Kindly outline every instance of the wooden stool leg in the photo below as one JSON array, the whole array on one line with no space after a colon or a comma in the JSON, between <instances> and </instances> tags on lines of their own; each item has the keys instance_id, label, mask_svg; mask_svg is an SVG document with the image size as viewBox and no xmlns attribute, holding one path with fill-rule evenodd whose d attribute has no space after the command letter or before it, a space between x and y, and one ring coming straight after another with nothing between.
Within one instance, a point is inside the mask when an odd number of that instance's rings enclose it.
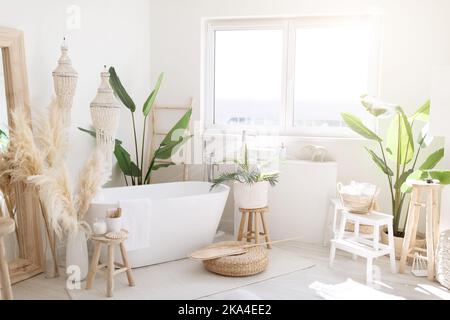
<instances>
[{"instance_id":1,"label":"wooden stool leg","mask_svg":"<svg viewBox=\"0 0 450 320\"><path fill-rule=\"evenodd\" d=\"M88 290L92 288L92 285L95 278L95 274L96 274L100 256L101 250L101 242L97 241L95 241L94 253L93 254L91 262L90 268L87 279L86 288Z\"/></svg>"},{"instance_id":2,"label":"wooden stool leg","mask_svg":"<svg viewBox=\"0 0 450 320\"><path fill-rule=\"evenodd\" d=\"M434 252L435 246L434 246L433 223L433 194L431 190L427 194L426 220L426 235L427 251L428 279L432 281L434 278Z\"/></svg>"},{"instance_id":3,"label":"wooden stool leg","mask_svg":"<svg viewBox=\"0 0 450 320\"><path fill-rule=\"evenodd\" d=\"M114 284L114 273L115 269L114 258L114 245L110 244L108 244L108 252L107 281L107 297L111 297L113 296Z\"/></svg>"},{"instance_id":4,"label":"wooden stool leg","mask_svg":"<svg viewBox=\"0 0 450 320\"><path fill-rule=\"evenodd\" d=\"M388 243L390 251L390 255L389 253L390 259L390 263L391 271L392 273L396 273L396 266L395 247L394 236L393 231L393 227L392 223L393 222L389 223L387 227L388 229Z\"/></svg>"},{"instance_id":5,"label":"wooden stool leg","mask_svg":"<svg viewBox=\"0 0 450 320\"><path fill-rule=\"evenodd\" d=\"M255 228L254 226L255 232L255 243L259 244L257 243L261 242L259 240L260 233L259 232L259 216L261 216L261 213L259 212L254 212L254 220Z\"/></svg>"},{"instance_id":6,"label":"wooden stool leg","mask_svg":"<svg viewBox=\"0 0 450 320\"><path fill-rule=\"evenodd\" d=\"M253 231L253 212L250 211L248 214L249 214L248 219L247 238L247 242L251 242Z\"/></svg>"},{"instance_id":7,"label":"wooden stool leg","mask_svg":"<svg viewBox=\"0 0 450 320\"><path fill-rule=\"evenodd\" d=\"M409 210L408 211L406 228L403 243L401 255L399 272L404 274L406 266L407 258L410 251L410 245L415 222L417 212L421 210L417 205L419 198L419 188L413 188L410 204Z\"/></svg>"},{"instance_id":8,"label":"wooden stool leg","mask_svg":"<svg viewBox=\"0 0 450 320\"><path fill-rule=\"evenodd\" d=\"M439 210L440 202L440 189L433 188L433 224L434 244L434 248L437 249L437 247L439 239L440 232L439 228L440 214L440 208Z\"/></svg>"},{"instance_id":9,"label":"wooden stool leg","mask_svg":"<svg viewBox=\"0 0 450 320\"><path fill-rule=\"evenodd\" d=\"M241 212L241 218L239 230L238 237L237 241L242 241L242 240L244 236L244 231L246 220L246 212Z\"/></svg>"},{"instance_id":10,"label":"wooden stool leg","mask_svg":"<svg viewBox=\"0 0 450 320\"><path fill-rule=\"evenodd\" d=\"M4 300L12 300L13 298L12 290L11 285L8 266L6 259L5 245L4 244L3 237L0 237L0 273L2 289L2 295Z\"/></svg>"},{"instance_id":11,"label":"wooden stool leg","mask_svg":"<svg viewBox=\"0 0 450 320\"><path fill-rule=\"evenodd\" d=\"M120 243L120 249L122 257L124 267L128 268L127 269L126 273L129 285L130 286L135 286L135 282L132 273L129 263L127 253L124 244L122 243L124 242Z\"/></svg>"},{"instance_id":12,"label":"wooden stool leg","mask_svg":"<svg viewBox=\"0 0 450 320\"><path fill-rule=\"evenodd\" d=\"M265 236L265 240L266 242L270 242L271 240L270 241L269 229L265 219L264 213L262 211L261 216L261 220L263 228L264 236ZM272 248L271 244L267 244L267 248L270 249Z\"/></svg>"}]
</instances>

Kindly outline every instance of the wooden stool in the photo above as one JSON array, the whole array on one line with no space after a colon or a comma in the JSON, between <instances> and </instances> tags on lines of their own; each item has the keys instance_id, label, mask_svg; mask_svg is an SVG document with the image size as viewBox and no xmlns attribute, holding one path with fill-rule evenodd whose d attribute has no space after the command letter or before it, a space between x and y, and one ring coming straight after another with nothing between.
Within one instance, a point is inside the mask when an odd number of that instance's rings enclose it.
<instances>
[{"instance_id":1,"label":"wooden stool","mask_svg":"<svg viewBox=\"0 0 450 320\"><path fill-rule=\"evenodd\" d=\"M251 242L252 239L254 239L256 243L260 243L260 236L265 237L265 242L270 242L268 226L265 220L264 214L268 212L268 206L263 208L252 209L240 208L238 210L242 213L238 237L237 241L241 241L245 238L247 242ZM264 232L260 232L259 221L258 216L259 214L262 225L263 231ZM248 215L247 232L244 232L245 228L246 218L247 213ZM267 243L267 248L271 250L271 245Z\"/></svg>"},{"instance_id":2,"label":"wooden stool","mask_svg":"<svg viewBox=\"0 0 450 320\"><path fill-rule=\"evenodd\" d=\"M7 218L0 218L0 273L2 292L2 298L5 300L12 300L13 298L10 278L9 274L8 263L6 260L6 253L4 241L4 236L11 233L15 231L15 223L13 219Z\"/></svg>"},{"instance_id":3,"label":"wooden stool","mask_svg":"<svg viewBox=\"0 0 450 320\"><path fill-rule=\"evenodd\" d=\"M339 232L337 238L331 240L331 245L329 263L331 268L334 262L336 249L344 250L353 254L355 258L361 256L367 259L366 274L366 280L369 284L373 282L373 260L378 257L386 255L390 255L391 272L396 273L395 248L393 233L393 227L392 222L394 216L374 211L367 214L356 214L343 210L340 225ZM359 228L361 224L373 226L373 237L371 240L361 237L359 233ZM387 226L389 240L389 244L385 245L379 242L380 233L384 226ZM351 222L355 224L353 236L347 236L345 229L347 222Z\"/></svg>"},{"instance_id":4,"label":"wooden stool","mask_svg":"<svg viewBox=\"0 0 450 320\"><path fill-rule=\"evenodd\" d=\"M408 212L407 221L400 262L400 273L404 273L406 266L408 257L414 257L415 252L425 253L427 262L427 275L429 280L433 280L435 275L435 249L436 251L439 235L439 199L442 186L438 183L428 183L424 181L414 181L412 184L412 193ZM422 206L426 209L426 249L416 247L415 244L420 214ZM426 195L426 203L420 202L422 193Z\"/></svg>"},{"instance_id":5,"label":"wooden stool","mask_svg":"<svg viewBox=\"0 0 450 320\"><path fill-rule=\"evenodd\" d=\"M89 272L88 274L86 288L87 290L91 289L96 273L101 272L106 275L107 281L107 288L106 292L108 297L112 297L114 288L114 276L120 273L126 272L129 286L134 286L135 284L129 264L126 250L123 243L127 238L128 233L123 231L123 237L118 239L110 239L103 235L91 237L95 244ZM99 262L102 244L107 245L108 251L108 264L99 264ZM121 254L122 256L123 264L115 263L114 250L116 245L119 245ZM116 271L116 266L119 268Z\"/></svg>"}]
</instances>

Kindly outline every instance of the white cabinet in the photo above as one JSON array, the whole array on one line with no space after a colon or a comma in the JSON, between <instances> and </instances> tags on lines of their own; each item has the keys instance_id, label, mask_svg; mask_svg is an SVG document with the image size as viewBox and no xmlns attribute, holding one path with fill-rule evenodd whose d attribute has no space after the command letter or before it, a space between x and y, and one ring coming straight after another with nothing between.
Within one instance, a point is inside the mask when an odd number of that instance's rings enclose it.
<instances>
[{"instance_id":1,"label":"white cabinet","mask_svg":"<svg viewBox=\"0 0 450 320\"><path fill-rule=\"evenodd\" d=\"M302 236L301 241L311 243L322 243L325 223L326 218L329 205L329 199L336 196L337 168L337 163L333 162L316 162L297 160L287 160L280 163L280 173L279 182L275 187L270 189L269 201L270 211L266 217L269 225L270 235L273 240L283 239L291 237ZM235 207L234 222L234 228L236 236L238 229L238 224L240 221L240 213Z\"/></svg>"}]
</instances>

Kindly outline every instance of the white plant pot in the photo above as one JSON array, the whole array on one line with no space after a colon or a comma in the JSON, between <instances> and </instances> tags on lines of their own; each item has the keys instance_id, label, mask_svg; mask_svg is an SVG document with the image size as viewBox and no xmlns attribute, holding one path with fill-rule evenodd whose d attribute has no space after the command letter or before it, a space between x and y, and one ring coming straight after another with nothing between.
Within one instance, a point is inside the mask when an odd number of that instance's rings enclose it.
<instances>
[{"instance_id":1,"label":"white plant pot","mask_svg":"<svg viewBox=\"0 0 450 320\"><path fill-rule=\"evenodd\" d=\"M234 183L234 198L236 205L240 208L253 209L258 208L262 208L268 205L269 182L264 181L253 184L248 184L237 182Z\"/></svg>"},{"instance_id":2,"label":"white plant pot","mask_svg":"<svg viewBox=\"0 0 450 320\"><path fill-rule=\"evenodd\" d=\"M82 228L78 228L78 231L70 232L68 236L66 250L66 268L72 267L73 269L74 266L79 268L80 281L85 279L87 277L89 266L89 262L87 244L87 238L86 231Z\"/></svg>"}]
</instances>

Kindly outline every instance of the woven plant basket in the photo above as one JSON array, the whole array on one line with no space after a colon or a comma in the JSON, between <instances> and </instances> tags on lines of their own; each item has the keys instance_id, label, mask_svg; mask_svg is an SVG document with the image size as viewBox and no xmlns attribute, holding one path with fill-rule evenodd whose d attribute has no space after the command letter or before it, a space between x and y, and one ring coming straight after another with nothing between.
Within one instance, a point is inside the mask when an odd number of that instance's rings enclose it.
<instances>
[{"instance_id":1,"label":"woven plant basket","mask_svg":"<svg viewBox=\"0 0 450 320\"><path fill-rule=\"evenodd\" d=\"M379 192L379 188L377 188L373 195L367 196L359 196L348 194L342 192L342 184L338 182L337 186L337 190L343 207L346 211L353 213L362 214L366 214L372 210Z\"/></svg>"},{"instance_id":2,"label":"woven plant basket","mask_svg":"<svg viewBox=\"0 0 450 320\"><path fill-rule=\"evenodd\" d=\"M436 254L436 278L438 282L446 288L450 289L450 230L441 233L440 236L438 247Z\"/></svg>"},{"instance_id":3,"label":"woven plant basket","mask_svg":"<svg viewBox=\"0 0 450 320\"><path fill-rule=\"evenodd\" d=\"M267 268L269 260L267 250L261 246L249 248L246 253L239 255L223 257L215 259L207 260L203 261L204 266L208 271L225 276L236 277L241 277L254 275L262 272ZM222 242L206 247L209 248L226 245L228 246L233 245L239 246L242 243L234 241L225 241L227 242Z\"/></svg>"}]
</instances>

